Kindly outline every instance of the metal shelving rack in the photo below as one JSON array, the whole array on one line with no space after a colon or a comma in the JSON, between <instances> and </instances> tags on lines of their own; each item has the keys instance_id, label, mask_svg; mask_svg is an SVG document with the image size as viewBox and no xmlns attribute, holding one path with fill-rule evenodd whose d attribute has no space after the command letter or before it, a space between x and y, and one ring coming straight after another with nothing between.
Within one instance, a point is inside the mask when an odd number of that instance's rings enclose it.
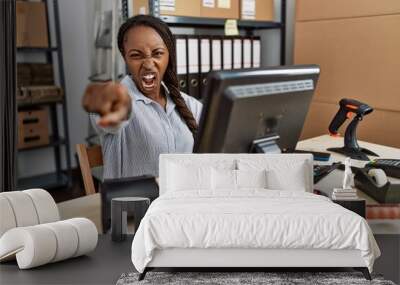
<instances>
[{"instance_id":1,"label":"metal shelving rack","mask_svg":"<svg viewBox=\"0 0 400 285\"><path fill-rule=\"evenodd\" d=\"M24 152L36 149L50 148L54 148L55 172L29 177L18 179L17 188L22 189L41 187L48 189L63 187L69 187L72 185L71 172L71 162L69 138L68 120L67 113L67 103L65 93L65 85L64 68L62 54L62 46L60 26L58 0L44 0L45 4L47 17L48 37L50 47L42 48L37 48L23 47L17 48L17 51L23 53L46 53L46 63L53 63L53 56L56 52L58 66L59 82L60 86L64 92L64 96L62 100L57 102L41 103L35 105L48 105L50 112L50 117L52 129L52 134L50 137L50 144L18 150L20 152ZM50 18L48 6L49 1L52 1L54 13L55 31L55 38L56 46L52 46L49 19ZM60 136L59 124L57 107L61 105L63 126L63 136ZM64 147L66 163L66 169L63 171L61 164L61 148Z\"/></svg>"},{"instance_id":2,"label":"metal shelving rack","mask_svg":"<svg viewBox=\"0 0 400 285\"><path fill-rule=\"evenodd\" d=\"M152 15L157 16L172 27L190 27L194 28L217 29L223 29L225 24L225 19L188 17L180 16L169 16L159 15L159 10L155 2L158 3L158 0L149 0L149 9ZM280 64L285 65L286 37L286 15L287 5L286 0L281 0L281 17L280 22L268 21L261 21L239 20L237 21L239 29L245 30L247 35L252 36L255 30L274 29L279 29L281 34L280 53ZM125 20L128 18L128 1L132 0L122 0L122 14Z\"/></svg>"}]
</instances>

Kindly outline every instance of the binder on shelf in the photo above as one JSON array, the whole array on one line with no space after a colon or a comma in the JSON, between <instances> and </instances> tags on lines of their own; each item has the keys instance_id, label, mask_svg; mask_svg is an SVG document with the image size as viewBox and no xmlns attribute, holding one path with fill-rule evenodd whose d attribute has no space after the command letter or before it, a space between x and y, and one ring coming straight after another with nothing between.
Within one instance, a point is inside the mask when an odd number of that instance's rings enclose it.
<instances>
[{"instance_id":1,"label":"binder on shelf","mask_svg":"<svg viewBox=\"0 0 400 285\"><path fill-rule=\"evenodd\" d=\"M259 68L261 65L261 42L260 37L253 37L252 42L252 67L255 68Z\"/></svg>"},{"instance_id":2,"label":"binder on shelf","mask_svg":"<svg viewBox=\"0 0 400 285\"><path fill-rule=\"evenodd\" d=\"M201 38L200 39L200 82L201 80L200 89L199 93L207 83L207 77L208 73L211 69L211 51L210 38L208 37L203 37Z\"/></svg>"},{"instance_id":3,"label":"binder on shelf","mask_svg":"<svg viewBox=\"0 0 400 285\"><path fill-rule=\"evenodd\" d=\"M233 38L233 69L241 69L242 67L242 38L238 37L234 37L236 38Z\"/></svg>"},{"instance_id":4,"label":"binder on shelf","mask_svg":"<svg viewBox=\"0 0 400 285\"><path fill-rule=\"evenodd\" d=\"M176 50L177 70L178 82L180 90L185 93L188 93L188 87L187 72L188 74L187 63L188 60L187 55L187 38L186 36L178 35L180 36L176 36Z\"/></svg>"},{"instance_id":5,"label":"binder on shelf","mask_svg":"<svg viewBox=\"0 0 400 285\"><path fill-rule=\"evenodd\" d=\"M200 97L199 90L200 75L200 71L199 66L200 66L199 59L199 41L198 37L194 36L190 36L187 40L188 51L188 89L189 95L198 98Z\"/></svg>"},{"instance_id":6,"label":"binder on shelf","mask_svg":"<svg viewBox=\"0 0 400 285\"><path fill-rule=\"evenodd\" d=\"M248 37L244 38L243 39L243 68L251 68L252 66L252 39Z\"/></svg>"},{"instance_id":7,"label":"binder on shelf","mask_svg":"<svg viewBox=\"0 0 400 285\"><path fill-rule=\"evenodd\" d=\"M223 44L222 48L223 54L223 69L226 70L231 70L232 68L232 57L233 59L232 50L232 38L230 37L224 37L223 40Z\"/></svg>"},{"instance_id":8,"label":"binder on shelf","mask_svg":"<svg viewBox=\"0 0 400 285\"><path fill-rule=\"evenodd\" d=\"M217 37L213 37L211 40L212 44L211 43L212 55L211 59L212 63L212 70L221 70L222 68L222 55L221 38Z\"/></svg>"}]
</instances>

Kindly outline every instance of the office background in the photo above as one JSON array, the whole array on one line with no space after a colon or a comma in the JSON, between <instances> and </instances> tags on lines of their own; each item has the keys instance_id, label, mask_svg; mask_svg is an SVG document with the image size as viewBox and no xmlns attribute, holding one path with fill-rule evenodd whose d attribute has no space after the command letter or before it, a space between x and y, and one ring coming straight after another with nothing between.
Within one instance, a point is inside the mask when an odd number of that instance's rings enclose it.
<instances>
[{"instance_id":1,"label":"office background","mask_svg":"<svg viewBox=\"0 0 400 285\"><path fill-rule=\"evenodd\" d=\"M345 97L353 98L370 103L376 110L365 119L359 128L359 137L368 141L399 147L399 132L396 128L400 109L396 91L396 72L400 66L397 51L400 47L400 30L395 28L399 25L400 2L393 0L386 0L377 5L375 1L370 0L366 1L356 0L349 2L342 0L338 2L307 0L297 2L298 16L295 23L296 1L288 0L286 18L286 64L319 63L322 71L321 79L308 116L302 138L311 137L325 133L327 126L337 109L339 99ZM82 94L98 60L93 56L96 52L94 43L95 39L96 15L101 11L111 11L113 1L106 0L98 1L58 0L60 13L59 17L62 42L69 131L70 135L69 143L71 167L76 168L77 164L74 146L78 143L83 143L89 132L88 118L81 106ZM18 177L27 177L54 171L54 160L51 149L42 148L34 151L29 151L18 154ZM261 67L280 65L281 39L280 29L254 30L254 35L261 37ZM172 28L175 34L203 35L223 35L223 29ZM44 56L40 54L25 54L17 53L17 60L42 61ZM274 20L279 23L281 14L281 1L274 0ZM49 26L51 38L54 42L54 18L50 12ZM61 162L64 169L66 163L65 152L61 152ZM53 11L52 1L48 1L49 11ZM63 133L62 124L59 133ZM57 60L54 64L57 71ZM112 60L107 54L105 58Z\"/></svg>"},{"instance_id":2,"label":"office background","mask_svg":"<svg viewBox=\"0 0 400 285\"><path fill-rule=\"evenodd\" d=\"M70 132L70 148L72 168L77 167L75 156L75 145L84 142L88 134L87 113L81 108L81 97L89 81L88 79L91 74L92 55L94 51L94 25L96 9L100 6L102 10L111 10L112 1L106 0L61 0L59 2L61 31L65 77L67 100L68 122ZM18 154L18 177L26 177L54 171L54 161L51 149L42 149L31 152L26 152ZM262 56L261 66L280 65L280 30L262 30L254 33L261 36ZM286 63L291 64L293 57L293 29L295 9L295 0L287 0L287 26ZM221 31L184 28L173 28L174 33L197 34L223 34L223 28ZM274 0L275 21L280 21L280 0ZM54 35L54 18L50 17L49 22L50 32ZM64 151L62 152L62 163L65 167ZM40 55L35 55L35 59L41 61ZM52 10L52 1L49 1L49 9Z\"/></svg>"}]
</instances>

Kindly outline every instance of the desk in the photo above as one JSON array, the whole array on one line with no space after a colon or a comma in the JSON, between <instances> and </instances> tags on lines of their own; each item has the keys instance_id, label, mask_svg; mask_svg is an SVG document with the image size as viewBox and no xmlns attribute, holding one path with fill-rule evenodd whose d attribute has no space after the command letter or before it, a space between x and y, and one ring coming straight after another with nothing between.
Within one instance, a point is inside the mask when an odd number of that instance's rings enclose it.
<instances>
[{"instance_id":1,"label":"desk","mask_svg":"<svg viewBox=\"0 0 400 285\"><path fill-rule=\"evenodd\" d=\"M343 162L345 156L341 154L327 151L327 148L334 147L340 147L344 145L343 137L334 137L326 135L304 140L298 143L296 148L302 150L306 150L320 152L327 152L332 153L329 162L315 162L319 164L331 164L334 162ZM318 182L314 187L315 189L320 191L330 197L333 191L333 188L342 188L343 171L335 170L329 174L329 175ZM366 142L358 141L359 145L372 151L380 155L380 158L400 159L400 149ZM378 202L361 191L357 190L357 196L366 200L367 204L379 204ZM351 165L358 167L362 167L368 162L366 161L355 160L351 159ZM400 179L393 178L389 177L390 182L400 183ZM377 157L369 156L372 159Z\"/></svg>"},{"instance_id":2,"label":"desk","mask_svg":"<svg viewBox=\"0 0 400 285\"><path fill-rule=\"evenodd\" d=\"M383 220L367 220L370 226L381 251L381 257L376 260L374 267L374 272L382 274L388 279L398 283L400 282L400 219L394 220L387 219ZM326 148L333 147L339 147L343 146L343 137L334 137L326 135L301 141L297 144L297 149L324 152L328 152ZM319 181L313 188L320 191L330 197L334 188L342 188L343 171L335 170L326 177ZM359 141L359 145L379 154L381 158L400 159L400 149ZM319 164L330 164L334 162L342 162L346 156L337 153L331 152L331 159L327 162L315 162ZM357 195L361 198L365 199L368 205L379 204L379 203L361 191L357 189ZM352 159L351 162L353 166L359 167L363 167L367 162ZM400 179L388 177L390 181L396 183L400 183Z\"/></svg>"}]
</instances>

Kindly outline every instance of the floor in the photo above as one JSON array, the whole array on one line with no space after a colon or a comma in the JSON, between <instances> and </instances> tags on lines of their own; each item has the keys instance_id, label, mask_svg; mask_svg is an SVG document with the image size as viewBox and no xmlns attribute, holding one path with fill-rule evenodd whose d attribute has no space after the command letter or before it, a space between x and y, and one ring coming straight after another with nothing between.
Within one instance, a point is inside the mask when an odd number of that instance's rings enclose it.
<instances>
[{"instance_id":1,"label":"floor","mask_svg":"<svg viewBox=\"0 0 400 285\"><path fill-rule=\"evenodd\" d=\"M31 284L33 285L54 284L115 284L122 273L133 272L134 268L130 259L130 250L133 236L129 236L124 242L112 242L110 235L100 235L98 244L95 250L87 255L26 270L19 270L15 261L0 264L0 285L14 285Z\"/></svg>"}]
</instances>

